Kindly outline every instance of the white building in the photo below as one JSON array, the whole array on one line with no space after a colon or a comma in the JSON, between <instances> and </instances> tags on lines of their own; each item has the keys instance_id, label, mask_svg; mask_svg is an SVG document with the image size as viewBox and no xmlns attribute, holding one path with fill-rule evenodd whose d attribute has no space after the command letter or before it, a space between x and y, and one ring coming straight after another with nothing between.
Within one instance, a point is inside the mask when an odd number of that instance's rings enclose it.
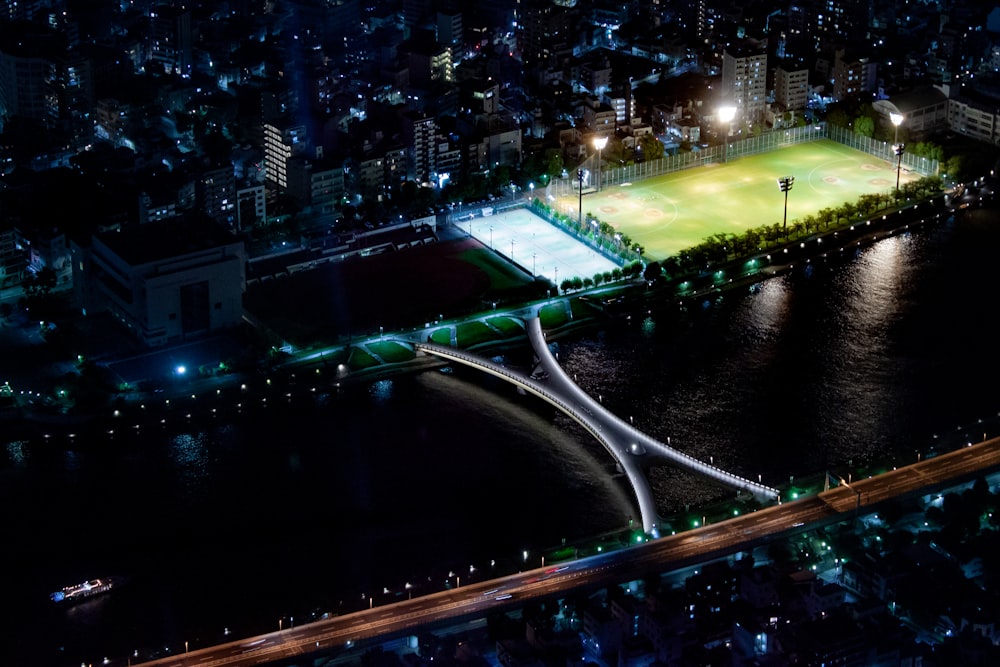
<instances>
[{"instance_id":1,"label":"white building","mask_svg":"<svg viewBox=\"0 0 1000 667\"><path fill-rule=\"evenodd\" d=\"M109 311L140 341L148 346L158 346L182 341L239 325L242 319L242 296L245 289L246 258L243 243L216 223L201 219L152 223L92 236L89 247L72 245L74 289L84 314Z\"/></svg>"},{"instance_id":2,"label":"white building","mask_svg":"<svg viewBox=\"0 0 1000 667\"><path fill-rule=\"evenodd\" d=\"M766 51L747 46L742 48L728 48L724 51L722 76L723 96L737 108L734 120L736 123L745 122L751 125L764 121L767 104L767 56Z\"/></svg>"}]
</instances>

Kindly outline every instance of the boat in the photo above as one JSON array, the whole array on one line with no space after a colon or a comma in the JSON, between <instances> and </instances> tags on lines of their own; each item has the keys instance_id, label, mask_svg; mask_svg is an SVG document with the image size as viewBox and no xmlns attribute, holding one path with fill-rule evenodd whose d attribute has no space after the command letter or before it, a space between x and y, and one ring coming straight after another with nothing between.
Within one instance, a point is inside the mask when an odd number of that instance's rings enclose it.
<instances>
[{"instance_id":1,"label":"boat","mask_svg":"<svg viewBox=\"0 0 1000 667\"><path fill-rule=\"evenodd\" d=\"M93 579L74 585L63 588L50 594L50 598L53 602L60 603L67 603L78 601L108 592L117 584L116 580L112 577Z\"/></svg>"}]
</instances>

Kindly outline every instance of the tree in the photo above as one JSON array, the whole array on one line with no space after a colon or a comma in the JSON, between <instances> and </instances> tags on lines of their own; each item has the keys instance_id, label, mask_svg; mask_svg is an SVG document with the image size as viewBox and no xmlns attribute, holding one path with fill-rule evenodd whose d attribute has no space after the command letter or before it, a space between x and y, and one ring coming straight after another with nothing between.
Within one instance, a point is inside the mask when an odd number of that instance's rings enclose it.
<instances>
[{"instance_id":1,"label":"tree","mask_svg":"<svg viewBox=\"0 0 1000 667\"><path fill-rule=\"evenodd\" d=\"M653 134L647 134L640 137L639 142L643 156L648 161L661 159L664 155L664 148L662 143Z\"/></svg>"},{"instance_id":2,"label":"tree","mask_svg":"<svg viewBox=\"0 0 1000 667\"><path fill-rule=\"evenodd\" d=\"M551 177L560 177L563 171L564 171L565 165L562 155L558 151L553 151L548 158L546 169L546 173Z\"/></svg>"},{"instance_id":3,"label":"tree","mask_svg":"<svg viewBox=\"0 0 1000 667\"><path fill-rule=\"evenodd\" d=\"M874 135L875 124L873 119L865 114L855 119L853 126L853 128L856 133L866 137L870 138Z\"/></svg>"},{"instance_id":4,"label":"tree","mask_svg":"<svg viewBox=\"0 0 1000 667\"><path fill-rule=\"evenodd\" d=\"M826 120L829 125L845 128L850 127L850 121L846 111L840 108L830 109L826 117Z\"/></svg>"},{"instance_id":5,"label":"tree","mask_svg":"<svg viewBox=\"0 0 1000 667\"><path fill-rule=\"evenodd\" d=\"M652 261L644 268L643 275L644 279L648 282L653 282L660 278L662 274L662 269L660 263L656 261Z\"/></svg>"}]
</instances>

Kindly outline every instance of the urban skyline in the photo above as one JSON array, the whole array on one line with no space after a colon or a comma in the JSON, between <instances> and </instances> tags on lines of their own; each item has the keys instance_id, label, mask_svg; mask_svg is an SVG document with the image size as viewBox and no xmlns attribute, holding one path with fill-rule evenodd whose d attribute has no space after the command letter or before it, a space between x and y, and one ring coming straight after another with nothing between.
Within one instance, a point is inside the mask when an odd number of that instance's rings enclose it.
<instances>
[{"instance_id":1,"label":"urban skyline","mask_svg":"<svg viewBox=\"0 0 1000 667\"><path fill-rule=\"evenodd\" d=\"M0 4L0 131L0 316L15 327L40 317L37 337L59 369L73 368L75 322L109 316L116 328L104 346L169 356L171 350L242 329L256 272L291 251L366 256L390 234L396 247L415 247L463 237L459 216L470 209L530 201L555 182L578 194L581 225L585 183L598 189L614 171L677 156L722 153L728 163L733 142L800 127L833 125L894 146L897 200L904 156L920 151L941 163L947 187L990 173L1000 139L1000 9L981 5L817 0L778 10L761 1L726 7L696 0L675 3L487 2L469 10L453 2L408 2L370 6L358 1L89 2L51 1ZM4 410L32 403L59 402L54 384L27 369L0 384ZM326 333L340 342L373 332L376 320L348 322ZM523 294L566 292L557 279L537 281L533 268ZM750 646L745 655L779 660L763 646ZM885 664L916 664L904 650ZM263 335L255 352L279 347ZM809 583L810 605L824 594ZM345 287L365 298L365 286L354 283ZM644 256L646 268L670 258ZM612 631L603 622L591 637ZM163 377L147 387L162 390Z\"/></svg>"}]
</instances>

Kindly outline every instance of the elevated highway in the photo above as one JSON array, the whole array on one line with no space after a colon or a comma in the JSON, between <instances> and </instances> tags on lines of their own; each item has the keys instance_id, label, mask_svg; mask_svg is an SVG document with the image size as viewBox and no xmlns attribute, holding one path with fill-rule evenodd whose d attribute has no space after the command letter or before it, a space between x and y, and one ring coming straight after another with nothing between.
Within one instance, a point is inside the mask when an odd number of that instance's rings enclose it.
<instances>
[{"instance_id":1,"label":"elevated highway","mask_svg":"<svg viewBox=\"0 0 1000 667\"><path fill-rule=\"evenodd\" d=\"M818 527L856 518L863 512L876 511L882 502L936 492L1000 469L1000 437L871 477L838 486L817 494L616 551L484 581L339 616L328 617L299 626L192 650L142 661L122 658L104 663L113 667L245 667L249 665L306 664L315 656L316 664L355 646L369 646L375 642L486 615L523 606L529 600L557 597L573 590L591 590L632 580L654 573L664 574Z\"/></svg>"}]
</instances>

